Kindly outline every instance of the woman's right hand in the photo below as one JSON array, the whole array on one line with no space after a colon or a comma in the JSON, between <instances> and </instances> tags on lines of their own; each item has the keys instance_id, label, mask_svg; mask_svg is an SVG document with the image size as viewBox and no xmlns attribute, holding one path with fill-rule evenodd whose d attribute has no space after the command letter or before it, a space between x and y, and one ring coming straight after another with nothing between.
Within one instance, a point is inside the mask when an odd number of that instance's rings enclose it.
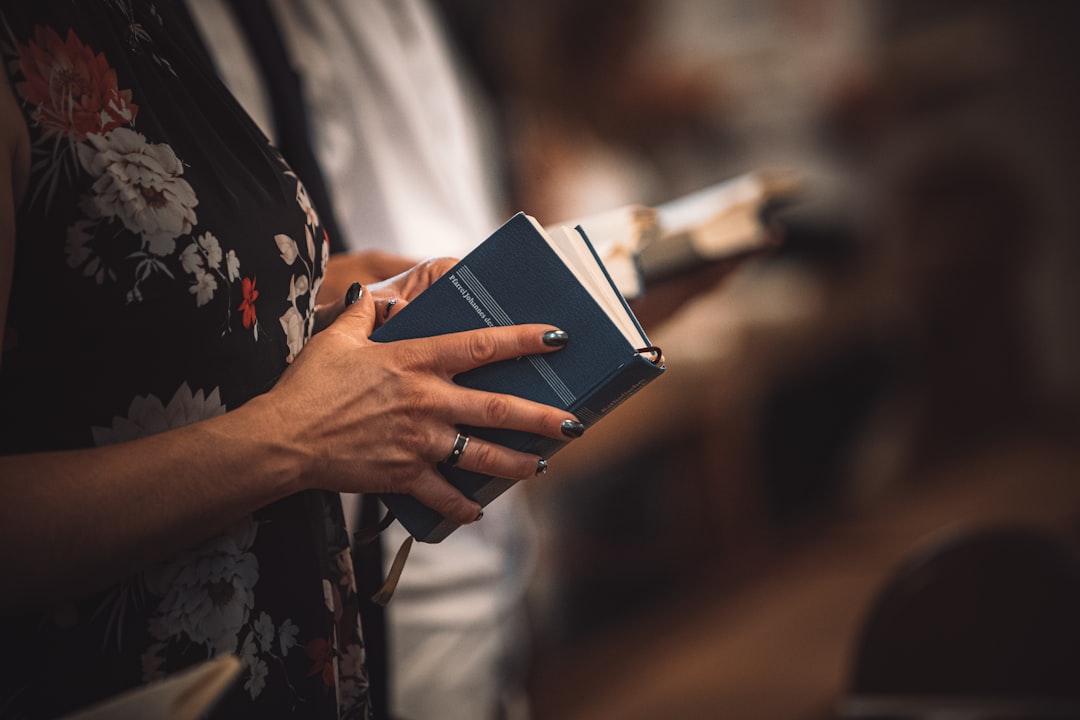
<instances>
[{"instance_id":1,"label":"woman's right hand","mask_svg":"<svg viewBox=\"0 0 1080 720\"><path fill-rule=\"evenodd\" d=\"M281 421L281 436L276 439L301 455L305 486L348 492L407 493L461 525L477 520L481 507L448 483L436 469L436 463L449 456L459 425L513 429L565 440L564 421L578 422L568 412L513 396L467 389L452 382L454 375L490 362L558 350L565 342L565 334L556 333L553 345L549 325L526 325L491 328L414 340L380 343L369 340L375 324L375 305L366 288L357 302L344 310L334 323L313 338L263 401L271 404ZM537 473L539 457L472 438L457 467L510 479L525 479Z\"/></svg>"}]
</instances>

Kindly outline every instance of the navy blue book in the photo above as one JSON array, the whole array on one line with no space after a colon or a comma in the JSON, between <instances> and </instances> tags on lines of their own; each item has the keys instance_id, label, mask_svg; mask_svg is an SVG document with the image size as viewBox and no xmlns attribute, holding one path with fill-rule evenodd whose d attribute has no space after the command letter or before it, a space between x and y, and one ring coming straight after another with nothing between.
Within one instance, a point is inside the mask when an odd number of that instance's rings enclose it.
<instances>
[{"instance_id":1,"label":"navy blue book","mask_svg":"<svg viewBox=\"0 0 1080 720\"><path fill-rule=\"evenodd\" d=\"M580 227L544 229L532 218L519 212L371 336L381 342L431 336L488 327L541 322L566 330L571 342L558 352L498 362L460 374L454 381L469 388L512 394L569 411L590 427L665 370L660 349L653 347ZM380 499L417 541L439 542L455 530L458 525L406 494L382 494ZM462 426L463 433L547 458L553 455L568 442L522 432ZM439 468L444 477L483 507L510 488L515 482L443 465Z\"/></svg>"}]
</instances>

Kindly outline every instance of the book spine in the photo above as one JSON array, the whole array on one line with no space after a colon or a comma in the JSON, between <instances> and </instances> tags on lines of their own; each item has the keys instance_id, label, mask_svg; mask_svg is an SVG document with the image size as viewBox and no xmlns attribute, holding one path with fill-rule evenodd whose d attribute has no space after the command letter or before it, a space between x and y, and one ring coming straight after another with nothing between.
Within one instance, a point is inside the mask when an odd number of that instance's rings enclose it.
<instances>
[{"instance_id":1,"label":"book spine","mask_svg":"<svg viewBox=\"0 0 1080 720\"><path fill-rule=\"evenodd\" d=\"M589 393L577 404L569 409L588 427L592 425L611 412L663 372L663 369L641 355L635 355L632 360L622 367L611 377L602 382L594 391Z\"/></svg>"}]
</instances>

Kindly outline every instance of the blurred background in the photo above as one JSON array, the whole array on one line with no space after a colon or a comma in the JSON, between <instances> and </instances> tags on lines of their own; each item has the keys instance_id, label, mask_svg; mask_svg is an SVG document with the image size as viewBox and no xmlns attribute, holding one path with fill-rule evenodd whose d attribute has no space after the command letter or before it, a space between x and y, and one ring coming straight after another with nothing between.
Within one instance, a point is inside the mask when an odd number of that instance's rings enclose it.
<instances>
[{"instance_id":1,"label":"blurred background","mask_svg":"<svg viewBox=\"0 0 1080 720\"><path fill-rule=\"evenodd\" d=\"M1080 717L1080 599L1074 543L1080 526L1080 329L1079 154L1074 137L1080 125L1080 3L877 0L439 0L439 8L495 111L509 205L551 223L632 202L655 204L747 171L776 166L796 168L806 181L800 201L770 211L768 220L783 231L783 247L717 282L683 277L680 301L649 310L650 290L640 305L651 338L665 350L670 371L553 461L550 475L528 488L542 539L541 561L530 594L533 646L529 682L534 720L633 720L637 718Z\"/></svg>"}]
</instances>

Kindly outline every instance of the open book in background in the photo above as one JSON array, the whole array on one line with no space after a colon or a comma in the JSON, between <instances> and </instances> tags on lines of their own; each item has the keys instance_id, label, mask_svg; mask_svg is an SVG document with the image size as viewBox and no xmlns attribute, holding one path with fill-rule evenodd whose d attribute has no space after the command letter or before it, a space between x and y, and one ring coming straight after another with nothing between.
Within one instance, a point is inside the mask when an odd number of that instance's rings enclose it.
<instances>
[{"instance_id":1,"label":"open book in background","mask_svg":"<svg viewBox=\"0 0 1080 720\"><path fill-rule=\"evenodd\" d=\"M586 236L578 229L559 227L545 230L532 218L519 212L371 336L376 341L394 341L510 324L540 323L566 331L570 339L565 349L486 365L457 376L454 380L465 387L511 394L567 410L589 427L662 373L665 364L658 348L653 347ZM406 494L384 494L379 497L415 539L438 543L458 526ZM484 506L511 487L515 482L440 464L442 474L465 494ZM522 451L550 457L569 442L513 431L466 427L461 432Z\"/></svg>"},{"instance_id":2,"label":"open book in background","mask_svg":"<svg viewBox=\"0 0 1080 720\"><path fill-rule=\"evenodd\" d=\"M236 679L241 668L241 662L233 655L223 655L198 664L161 680L130 690L77 713L64 716L61 720L195 720L204 716L214 705Z\"/></svg>"},{"instance_id":3,"label":"open book in background","mask_svg":"<svg viewBox=\"0 0 1080 720\"><path fill-rule=\"evenodd\" d=\"M634 299L643 294L646 285L711 262L725 261L769 249L775 240L763 221L764 210L773 203L794 197L801 190L802 182L796 171L775 169L754 171L702 189L655 207L632 204L580 218L566 225L582 226L624 297Z\"/></svg>"}]
</instances>

